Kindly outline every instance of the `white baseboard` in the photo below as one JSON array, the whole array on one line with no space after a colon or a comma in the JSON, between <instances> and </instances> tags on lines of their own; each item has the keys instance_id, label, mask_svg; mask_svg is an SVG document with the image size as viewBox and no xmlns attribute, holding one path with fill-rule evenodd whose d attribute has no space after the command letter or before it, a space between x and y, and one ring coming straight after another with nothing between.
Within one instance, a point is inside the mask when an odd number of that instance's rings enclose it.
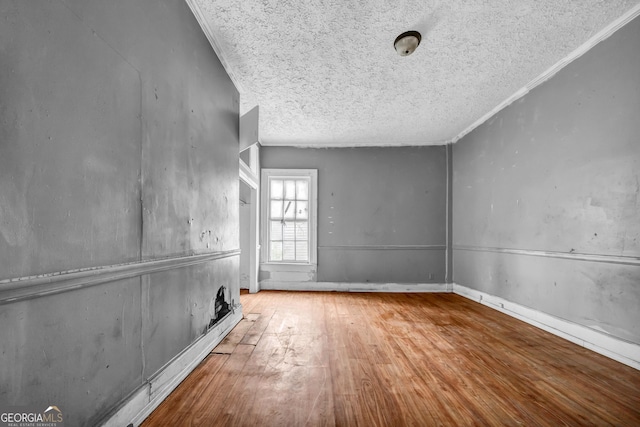
<instances>
[{"instance_id":1,"label":"white baseboard","mask_svg":"<svg viewBox=\"0 0 640 427\"><path fill-rule=\"evenodd\" d=\"M475 301L504 313L579 345L631 367L640 370L640 346L636 344L607 335L590 328L529 308L489 294L454 283L453 288L454 293Z\"/></svg>"},{"instance_id":2,"label":"white baseboard","mask_svg":"<svg viewBox=\"0 0 640 427\"><path fill-rule=\"evenodd\" d=\"M276 281L265 280L260 282L260 290L267 290L307 291L326 291L349 292L390 292L405 293L448 292L452 292L452 284L436 283L406 283L402 284L394 283L361 283L339 282L298 282Z\"/></svg>"},{"instance_id":3,"label":"white baseboard","mask_svg":"<svg viewBox=\"0 0 640 427\"><path fill-rule=\"evenodd\" d=\"M159 372L154 375L141 387L130 395L119 407L101 426L106 427L122 427L130 425L139 426L160 404L225 337L242 319L242 309L239 305L234 311L212 328L204 335L193 343L163 367Z\"/></svg>"}]
</instances>

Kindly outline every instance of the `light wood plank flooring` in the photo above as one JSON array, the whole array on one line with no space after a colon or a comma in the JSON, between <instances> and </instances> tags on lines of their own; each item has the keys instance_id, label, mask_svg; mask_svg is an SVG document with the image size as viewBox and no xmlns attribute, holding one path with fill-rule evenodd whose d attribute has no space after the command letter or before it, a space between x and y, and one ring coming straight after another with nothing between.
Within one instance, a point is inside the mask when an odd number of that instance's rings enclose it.
<instances>
[{"instance_id":1,"label":"light wood plank flooring","mask_svg":"<svg viewBox=\"0 0 640 427\"><path fill-rule=\"evenodd\" d=\"M263 291L253 295L242 293L241 298L245 318L229 335L145 422L144 426L435 426L495 425L556 426L598 425L640 426L640 372L559 338L491 309L453 294L376 294Z\"/></svg>"}]
</instances>

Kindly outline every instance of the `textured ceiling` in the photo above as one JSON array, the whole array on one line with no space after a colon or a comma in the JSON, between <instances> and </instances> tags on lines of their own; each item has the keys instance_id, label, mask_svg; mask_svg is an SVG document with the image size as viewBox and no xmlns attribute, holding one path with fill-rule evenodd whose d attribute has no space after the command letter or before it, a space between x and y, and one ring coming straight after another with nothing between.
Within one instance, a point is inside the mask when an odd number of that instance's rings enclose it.
<instances>
[{"instance_id":1,"label":"textured ceiling","mask_svg":"<svg viewBox=\"0 0 640 427\"><path fill-rule=\"evenodd\" d=\"M617 19L638 7L640 0L513 0L507 1L351 0L194 0L213 38L214 46L241 93L241 114L258 104L260 109L260 140L263 145L333 146L442 144L454 140L511 96ZM408 30L419 30L423 36L422 43L413 55L401 58L392 47L397 35Z\"/></svg>"}]
</instances>

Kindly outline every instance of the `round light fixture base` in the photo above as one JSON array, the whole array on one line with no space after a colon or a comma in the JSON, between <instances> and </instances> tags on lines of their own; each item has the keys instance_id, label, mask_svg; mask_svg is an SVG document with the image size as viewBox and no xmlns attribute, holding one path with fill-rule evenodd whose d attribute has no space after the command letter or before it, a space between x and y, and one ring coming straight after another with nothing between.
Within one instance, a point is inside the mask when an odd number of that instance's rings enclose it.
<instances>
[{"instance_id":1,"label":"round light fixture base","mask_svg":"<svg viewBox=\"0 0 640 427\"><path fill-rule=\"evenodd\" d=\"M420 43L421 41L421 34L416 31L408 31L399 35L394 42L394 47L397 52L400 56L407 56L413 53Z\"/></svg>"}]
</instances>

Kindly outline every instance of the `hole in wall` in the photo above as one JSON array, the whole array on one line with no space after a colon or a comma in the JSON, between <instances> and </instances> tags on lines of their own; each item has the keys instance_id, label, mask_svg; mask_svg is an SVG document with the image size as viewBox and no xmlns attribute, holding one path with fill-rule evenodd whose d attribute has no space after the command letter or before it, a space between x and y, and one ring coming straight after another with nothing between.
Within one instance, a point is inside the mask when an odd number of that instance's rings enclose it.
<instances>
[{"instance_id":1,"label":"hole in wall","mask_svg":"<svg viewBox=\"0 0 640 427\"><path fill-rule=\"evenodd\" d=\"M223 318L231 311L230 306L227 300L226 291L226 287L220 286L217 292L215 299L213 299L210 308L210 312L211 318L208 327L211 328Z\"/></svg>"}]
</instances>

